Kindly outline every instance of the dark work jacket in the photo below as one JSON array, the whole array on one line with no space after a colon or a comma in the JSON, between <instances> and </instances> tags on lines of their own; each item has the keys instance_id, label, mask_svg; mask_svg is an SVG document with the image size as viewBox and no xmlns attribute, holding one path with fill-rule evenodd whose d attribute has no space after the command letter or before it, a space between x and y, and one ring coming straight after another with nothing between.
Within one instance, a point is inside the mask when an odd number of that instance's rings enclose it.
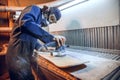
<instances>
[{"instance_id":1,"label":"dark work jacket","mask_svg":"<svg viewBox=\"0 0 120 80\"><path fill-rule=\"evenodd\" d=\"M29 6L23 10L20 16L16 22L14 27L11 33L10 38L10 39L7 52L6 56L6 60L8 68L10 75L11 80L34 80L34 78L33 78L30 66L31 58L34 49L39 49L37 48L41 47L41 44L37 42L37 38L38 39L45 43L48 43L53 41L53 35L49 34L49 33L42 29L42 12L40 8L36 6L32 5L34 6Z\"/></svg>"},{"instance_id":2,"label":"dark work jacket","mask_svg":"<svg viewBox=\"0 0 120 80\"><path fill-rule=\"evenodd\" d=\"M49 33L42 29L42 21L45 19L42 19L42 12L40 8L36 6L30 6L28 7L22 11L22 13L17 21L16 20L16 25L13 31L12 32L11 37L14 38L18 38L23 40L32 42L32 43L36 44L36 40L39 39L43 42L45 43L49 43L49 42L53 41L53 35L49 34Z\"/></svg>"}]
</instances>

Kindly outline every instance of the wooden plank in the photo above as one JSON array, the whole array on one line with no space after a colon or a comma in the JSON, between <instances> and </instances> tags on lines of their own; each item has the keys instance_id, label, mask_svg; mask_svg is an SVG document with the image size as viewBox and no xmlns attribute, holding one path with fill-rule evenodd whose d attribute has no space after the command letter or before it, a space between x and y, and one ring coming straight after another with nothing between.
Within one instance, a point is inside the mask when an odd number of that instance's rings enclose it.
<instances>
[{"instance_id":1,"label":"wooden plank","mask_svg":"<svg viewBox=\"0 0 120 80\"><path fill-rule=\"evenodd\" d=\"M102 27L102 35L103 39L102 46L103 44L102 48L105 48L105 27Z\"/></svg>"},{"instance_id":2,"label":"wooden plank","mask_svg":"<svg viewBox=\"0 0 120 80\"><path fill-rule=\"evenodd\" d=\"M81 37L82 39L81 34L81 30L80 28L77 32L78 37L77 35L78 38L78 43L77 41L78 46L81 46Z\"/></svg>"},{"instance_id":3,"label":"wooden plank","mask_svg":"<svg viewBox=\"0 0 120 80\"><path fill-rule=\"evenodd\" d=\"M91 41L91 47L93 47L93 31L92 30L93 28L90 29Z\"/></svg>"},{"instance_id":4,"label":"wooden plank","mask_svg":"<svg viewBox=\"0 0 120 80\"><path fill-rule=\"evenodd\" d=\"M90 48L92 45L92 43L91 40L92 42L91 37L91 28L89 29L90 39Z\"/></svg>"},{"instance_id":5,"label":"wooden plank","mask_svg":"<svg viewBox=\"0 0 120 80\"><path fill-rule=\"evenodd\" d=\"M111 37L110 35L111 41L111 49L114 49L114 26L111 26Z\"/></svg>"},{"instance_id":6,"label":"wooden plank","mask_svg":"<svg viewBox=\"0 0 120 80\"><path fill-rule=\"evenodd\" d=\"M100 28L97 28L97 40L98 44L97 48L100 48Z\"/></svg>"},{"instance_id":7,"label":"wooden plank","mask_svg":"<svg viewBox=\"0 0 120 80\"><path fill-rule=\"evenodd\" d=\"M87 47L87 29L84 29L84 46Z\"/></svg>"},{"instance_id":8,"label":"wooden plank","mask_svg":"<svg viewBox=\"0 0 120 80\"><path fill-rule=\"evenodd\" d=\"M113 44L113 48L116 49L117 49L117 44L118 40L117 35L117 26L114 26L113 31L114 29L114 35L113 33L114 37L113 35L113 42L114 40Z\"/></svg>"},{"instance_id":9,"label":"wooden plank","mask_svg":"<svg viewBox=\"0 0 120 80\"><path fill-rule=\"evenodd\" d=\"M81 39L82 37L81 42L81 46L84 46L84 29L82 29L81 32Z\"/></svg>"},{"instance_id":10,"label":"wooden plank","mask_svg":"<svg viewBox=\"0 0 120 80\"><path fill-rule=\"evenodd\" d=\"M109 29L109 34L108 32L109 38L109 49L113 49L113 33L112 26L110 26Z\"/></svg>"},{"instance_id":11,"label":"wooden plank","mask_svg":"<svg viewBox=\"0 0 120 80\"><path fill-rule=\"evenodd\" d=\"M82 39L82 30L81 28L79 32L80 32L79 36L80 34L80 46L82 46L82 42L83 44Z\"/></svg>"},{"instance_id":12,"label":"wooden plank","mask_svg":"<svg viewBox=\"0 0 120 80\"><path fill-rule=\"evenodd\" d=\"M111 35L110 30L111 32L110 27L109 25L108 28L108 49L112 48L111 47L111 40L110 35L111 37L110 33Z\"/></svg>"},{"instance_id":13,"label":"wooden plank","mask_svg":"<svg viewBox=\"0 0 120 80\"><path fill-rule=\"evenodd\" d=\"M100 47L98 48L104 48L102 47L103 45L102 46L103 38L102 33L103 35L102 31L102 27L100 27L99 30L99 35L100 39L99 44Z\"/></svg>"},{"instance_id":14,"label":"wooden plank","mask_svg":"<svg viewBox=\"0 0 120 80\"><path fill-rule=\"evenodd\" d=\"M93 28L92 32L93 30L93 47L95 47L95 28Z\"/></svg>"},{"instance_id":15,"label":"wooden plank","mask_svg":"<svg viewBox=\"0 0 120 80\"><path fill-rule=\"evenodd\" d=\"M60 68L66 68L79 65L83 64L89 61L80 60L73 57L67 54L67 52L63 53L67 55L64 55L66 56L60 57L51 56L49 52L39 52L39 55L43 57L51 62L55 65ZM58 53L53 53L54 55Z\"/></svg>"},{"instance_id":16,"label":"wooden plank","mask_svg":"<svg viewBox=\"0 0 120 80\"><path fill-rule=\"evenodd\" d=\"M98 44L97 46L98 42L97 44L98 41L97 34L97 28L95 28L95 48L97 48Z\"/></svg>"},{"instance_id":17,"label":"wooden plank","mask_svg":"<svg viewBox=\"0 0 120 80\"><path fill-rule=\"evenodd\" d=\"M75 45L79 46L79 41L80 43L79 38L80 40L79 34L79 30L80 29L76 30L76 32L75 36L77 37L76 44Z\"/></svg>"},{"instance_id":18,"label":"wooden plank","mask_svg":"<svg viewBox=\"0 0 120 80\"><path fill-rule=\"evenodd\" d=\"M46 80L47 77L47 80L51 80L55 79L60 80L80 80L78 79L72 75L67 72L64 71L59 68L49 61L47 60L43 57L38 54L36 56L35 62L36 61L38 67L37 70L38 75L42 78L42 80ZM43 76L44 76L45 79L43 79Z\"/></svg>"},{"instance_id":19,"label":"wooden plank","mask_svg":"<svg viewBox=\"0 0 120 80\"><path fill-rule=\"evenodd\" d=\"M87 47L90 47L90 39L89 28L87 30Z\"/></svg>"},{"instance_id":20,"label":"wooden plank","mask_svg":"<svg viewBox=\"0 0 120 80\"><path fill-rule=\"evenodd\" d=\"M118 41L119 39L118 43L119 47L118 45L118 50L120 50L120 26L119 24L118 31Z\"/></svg>"},{"instance_id":21,"label":"wooden plank","mask_svg":"<svg viewBox=\"0 0 120 80\"><path fill-rule=\"evenodd\" d=\"M104 38L104 49L107 49L108 47L108 27L105 27L104 30L105 35L104 36L105 40Z\"/></svg>"},{"instance_id":22,"label":"wooden plank","mask_svg":"<svg viewBox=\"0 0 120 80\"><path fill-rule=\"evenodd\" d=\"M67 70L63 70L57 66L54 66L50 63L54 63L53 62L49 60L47 60L51 62L47 62L45 61L41 62L42 60L42 58L38 60L41 60L37 62L40 63L41 66L46 65L44 66L47 70L51 70L49 71L56 73L61 76L67 77L66 75L70 74L79 79L86 80L100 80L110 73L119 66L120 66L120 62L116 61L103 58L98 57L85 54L83 54L88 52L89 54L89 51L75 52L69 51L67 50L68 55L69 55L74 58L79 60L80 61L84 60L85 61L90 61L87 63L85 63L85 67L83 68L75 69L73 68L77 68L75 67L70 68L73 70L69 70L71 71L69 72L68 68L63 68ZM46 59L44 55L43 57L44 54L41 56L40 54L41 58L42 56L44 60ZM63 63L65 62L64 59L60 58L62 59L63 62ZM69 73L65 75L66 74L60 74L63 73ZM70 63L69 61L68 63Z\"/></svg>"}]
</instances>

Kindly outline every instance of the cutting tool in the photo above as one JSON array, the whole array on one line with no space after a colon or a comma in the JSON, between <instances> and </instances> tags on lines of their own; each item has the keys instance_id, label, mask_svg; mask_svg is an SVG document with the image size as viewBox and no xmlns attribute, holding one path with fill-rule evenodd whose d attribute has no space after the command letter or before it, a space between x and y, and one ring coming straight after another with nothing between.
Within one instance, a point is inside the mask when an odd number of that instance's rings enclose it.
<instances>
[{"instance_id":1,"label":"cutting tool","mask_svg":"<svg viewBox=\"0 0 120 80\"><path fill-rule=\"evenodd\" d=\"M51 42L44 45L44 46L47 50L47 52L50 52L51 57L52 56L58 57L62 57L66 55L65 52L65 45L63 45L59 47L58 48L57 42ZM54 47L56 49L49 49L49 47Z\"/></svg>"}]
</instances>

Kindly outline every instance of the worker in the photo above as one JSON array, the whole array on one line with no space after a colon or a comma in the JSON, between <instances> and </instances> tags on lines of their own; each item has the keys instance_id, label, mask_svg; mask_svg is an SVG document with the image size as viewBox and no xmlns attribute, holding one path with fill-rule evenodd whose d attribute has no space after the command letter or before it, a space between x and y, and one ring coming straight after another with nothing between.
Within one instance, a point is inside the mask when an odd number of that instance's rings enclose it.
<instances>
[{"instance_id":1,"label":"worker","mask_svg":"<svg viewBox=\"0 0 120 80\"><path fill-rule=\"evenodd\" d=\"M51 7L43 6L43 8L41 8L35 5L31 5L31 6L26 7L21 13L19 17L16 21L14 26L10 35L10 38L8 47L6 57L6 62L7 64L10 77L11 80L33 80L35 79L32 73L31 68L31 58L35 49L38 50L42 51L47 49L43 45L38 42L38 39L44 43L45 44L49 43L50 42L56 42L58 47L59 47L63 46L66 40L65 37L61 36L58 37L51 34L43 29L42 27L48 26L49 24L56 23L61 17L61 13L59 9L55 7Z\"/></svg>"}]
</instances>

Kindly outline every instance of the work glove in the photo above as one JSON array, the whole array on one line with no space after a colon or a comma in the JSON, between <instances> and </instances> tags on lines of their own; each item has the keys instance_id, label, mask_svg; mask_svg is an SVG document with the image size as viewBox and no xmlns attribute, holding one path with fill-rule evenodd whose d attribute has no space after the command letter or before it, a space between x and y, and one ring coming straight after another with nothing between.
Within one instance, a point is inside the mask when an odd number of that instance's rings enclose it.
<instances>
[{"instance_id":1,"label":"work glove","mask_svg":"<svg viewBox=\"0 0 120 80\"><path fill-rule=\"evenodd\" d=\"M57 42L58 46L59 47L64 45L66 41L66 38L64 36L56 35L55 35L53 39L53 40Z\"/></svg>"},{"instance_id":2,"label":"work glove","mask_svg":"<svg viewBox=\"0 0 120 80\"><path fill-rule=\"evenodd\" d=\"M48 51L47 47L43 45L44 46L42 46L37 50L43 52L48 52Z\"/></svg>"}]
</instances>

